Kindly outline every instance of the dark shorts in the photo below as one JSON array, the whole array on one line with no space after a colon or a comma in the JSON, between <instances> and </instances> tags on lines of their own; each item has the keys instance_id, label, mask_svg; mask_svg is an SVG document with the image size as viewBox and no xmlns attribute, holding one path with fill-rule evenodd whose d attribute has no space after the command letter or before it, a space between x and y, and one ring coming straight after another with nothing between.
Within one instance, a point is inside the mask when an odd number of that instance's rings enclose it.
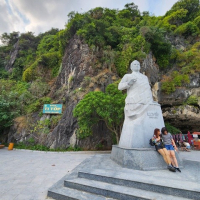
<instances>
[{"instance_id":1,"label":"dark shorts","mask_svg":"<svg viewBox=\"0 0 200 200\"><path fill-rule=\"evenodd\" d=\"M161 149L166 148L162 145L155 145L156 151L157 151Z\"/></svg>"},{"instance_id":2,"label":"dark shorts","mask_svg":"<svg viewBox=\"0 0 200 200\"><path fill-rule=\"evenodd\" d=\"M174 147L171 145L165 145L165 148L168 150L174 150Z\"/></svg>"}]
</instances>

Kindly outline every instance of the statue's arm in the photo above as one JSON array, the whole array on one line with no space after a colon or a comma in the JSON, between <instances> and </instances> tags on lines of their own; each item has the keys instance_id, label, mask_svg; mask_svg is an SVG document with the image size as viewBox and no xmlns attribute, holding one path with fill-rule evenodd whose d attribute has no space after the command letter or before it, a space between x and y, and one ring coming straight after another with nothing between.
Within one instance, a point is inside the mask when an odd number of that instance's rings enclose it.
<instances>
[{"instance_id":1,"label":"statue's arm","mask_svg":"<svg viewBox=\"0 0 200 200\"><path fill-rule=\"evenodd\" d=\"M118 89L121 90L128 89L132 84L131 85L129 79L128 81L128 77L126 74L122 79L118 86Z\"/></svg>"}]
</instances>

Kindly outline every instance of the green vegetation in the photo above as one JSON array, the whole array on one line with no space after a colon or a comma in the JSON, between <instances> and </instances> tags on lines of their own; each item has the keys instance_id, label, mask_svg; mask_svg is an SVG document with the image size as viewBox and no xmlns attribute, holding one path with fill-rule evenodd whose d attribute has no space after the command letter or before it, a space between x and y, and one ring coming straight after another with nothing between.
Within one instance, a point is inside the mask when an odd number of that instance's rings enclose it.
<instances>
[{"instance_id":1,"label":"green vegetation","mask_svg":"<svg viewBox=\"0 0 200 200\"><path fill-rule=\"evenodd\" d=\"M21 142L17 144L15 144L14 148L19 149L35 150L40 151L51 151L55 152L60 151L58 152L74 151L81 151L83 150L79 147L75 147L77 146L73 147L69 146L68 148L62 148L50 149L50 148L43 145L38 144L34 144L36 143L28 140L25 144L25 142Z\"/></svg>"},{"instance_id":2,"label":"green vegetation","mask_svg":"<svg viewBox=\"0 0 200 200\"><path fill-rule=\"evenodd\" d=\"M116 89L116 84L108 85L105 92L91 92L82 97L87 92L87 88L95 84L93 79L90 75L85 76L82 84L76 88L73 88L74 92L69 90L76 77L72 72L67 78L68 82L53 95L50 90L62 67L61 63L67 44L75 35L89 45L92 58L91 68L96 72L100 72L105 69L109 72L117 73L115 80L121 78L128 71L131 60L137 59L142 63L149 53L153 53L153 59L163 76L161 80L162 84L162 91L169 94L175 91L177 87L187 87L190 82L191 75L200 71L200 9L199 0L179 0L173 6L164 16L157 17L149 14L149 12L140 12L137 6L133 3L126 4L122 10L97 7L84 13L71 12L68 16L69 20L64 30L53 29L35 36L32 32L22 33L17 32L7 33L3 33L0 37L3 44L0 48L0 131L4 130L11 126L15 117L20 116L42 116L41 109L44 103L58 102L59 98L66 102L69 100L62 95L65 91L70 93L70 98L77 100L82 99L76 107L73 114L78 118L79 127L78 132L79 137L81 138L91 135L93 126L101 120L105 123L109 130L114 134L113 141L118 142L120 130L123 120L123 114L124 100L126 95ZM32 131L40 133L47 133L58 124L60 117L54 116L49 121L37 122ZM14 52L17 48L17 55L10 69L8 70L11 57L10 52ZM197 101L196 97L189 97L186 103L190 105L197 105Z\"/></svg>"},{"instance_id":3,"label":"green vegetation","mask_svg":"<svg viewBox=\"0 0 200 200\"><path fill-rule=\"evenodd\" d=\"M165 123L165 125L169 133L170 132L172 134L177 134L181 133L181 131L175 127L173 126L169 123Z\"/></svg>"},{"instance_id":4,"label":"green vegetation","mask_svg":"<svg viewBox=\"0 0 200 200\"><path fill-rule=\"evenodd\" d=\"M198 98L199 97L195 96L192 95L188 98L186 103L189 105L198 106Z\"/></svg>"},{"instance_id":5,"label":"green vegetation","mask_svg":"<svg viewBox=\"0 0 200 200\"><path fill-rule=\"evenodd\" d=\"M170 77L165 76L164 75L162 84L161 88L165 93L169 94L175 91L176 87L180 87L184 85L189 83L190 82L189 77L187 74L181 74L177 71L173 71Z\"/></svg>"},{"instance_id":6,"label":"green vegetation","mask_svg":"<svg viewBox=\"0 0 200 200\"><path fill-rule=\"evenodd\" d=\"M92 129L95 124L96 124L100 121L104 121L108 129L115 135L117 142L118 143L123 122L124 118L124 107L126 95L117 89L117 83L115 83L107 86L106 91L105 93L101 92L91 92L89 93L79 102L74 110L74 116L78 118L78 126L79 124L78 135L81 139L82 138L86 137L92 134Z\"/></svg>"}]
</instances>

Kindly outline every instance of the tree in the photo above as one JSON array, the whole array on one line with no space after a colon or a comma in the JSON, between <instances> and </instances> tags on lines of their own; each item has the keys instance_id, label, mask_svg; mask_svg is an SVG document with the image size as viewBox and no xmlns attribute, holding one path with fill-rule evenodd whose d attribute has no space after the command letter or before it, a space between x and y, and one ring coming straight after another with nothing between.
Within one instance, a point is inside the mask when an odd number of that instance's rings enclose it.
<instances>
[{"instance_id":1,"label":"tree","mask_svg":"<svg viewBox=\"0 0 200 200\"><path fill-rule=\"evenodd\" d=\"M0 130L4 130L3 129L8 127L11 126L14 118L15 117L19 114L19 110L16 108L19 106L17 101L15 100L18 94L14 92L10 92L6 97L4 95L0 95Z\"/></svg>"},{"instance_id":2,"label":"tree","mask_svg":"<svg viewBox=\"0 0 200 200\"><path fill-rule=\"evenodd\" d=\"M100 121L104 121L107 127L111 132L115 134L117 142L118 144L119 140L121 131L124 118L124 107L126 95L117 89L117 83L113 84L111 84L107 86L106 91L105 93L101 92L91 92L89 93L78 103L73 112L74 116L77 117L79 127L78 132L79 137L83 138L88 136L92 134L92 129L95 124L96 124Z\"/></svg>"},{"instance_id":3,"label":"tree","mask_svg":"<svg viewBox=\"0 0 200 200\"><path fill-rule=\"evenodd\" d=\"M14 32L7 34L9 33L3 33L0 37L1 40L4 45L12 46L13 45L18 41L19 37L19 32L15 32L14 30Z\"/></svg>"},{"instance_id":4,"label":"tree","mask_svg":"<svg viewBox=\"0 0 200 200\"><path fill-rule=\"evenodd\" d=\"M175 31L176 34L180 34L186 37L186 38L190 36L195 36L199 34L199 29L196 24L190 21L178 27Z\"/></svg>"},{"instance_id":5,"label":"tree","mask_svg":"<svg viewBox=\"0 0 200 200\"><path fill-rule=\"evenodd\" d=\"M140 16L140 12L138 8L138 6L133 3L128 3L130 4L126 4L125 7L126 9L130 11L132 19L133 19L134 21L135 17L139 17Z\"/></svg>"},{"instance_id":6,"label":"tree","mask_svg":"<svg viewBox=\"0 0 200 200\"><path fill-rule=\"evenodd\" d=\"M181 133L181 131L175 127L168 123L165 124L165 125L168 131L172 134L177 134Z\"/></svg>"},{"instance_id":7,"label":"tree","mask_svg":"<svg viewBox=\"0 0 200 200\"><path fill-rule=\"evenodd\" d=\"M56 35L45 35L41 40L37 47L37 54L40 55L47 53L52 52L58 51L59 47L59 43L58 36Z\"/></svg>"},{"instance_id":8,"label":"tree","mask_svg":"<svg viewBox=\"0 0 200 200\"><path fill-rule=\"evenodd\" d=\"M166 40L164 37L164 35L165 31L156 27L150 27L144 34L146 41L150 43L151 45L151 47L150 47L153 53L156 58L156 61L161 68L164 68L168 66L171 52L171 46L170 42L166 41Z\"/></svg>"},{"instance_id":9,"label":"tree","mask_svg":"<svg viewBox=\"0 0 200 200\"><path fill-rule=\"evenodd\" d=\"M180 9L184 9L188 11L186 15L183 20L183 22L187 22L192 20L196 17L197 17L199 13L200 5L199 0L180 0L172 6L171 10L169 10L166 14L166 16L171 14L172 12L180 10Z\"/></svg>"}]
</instances>

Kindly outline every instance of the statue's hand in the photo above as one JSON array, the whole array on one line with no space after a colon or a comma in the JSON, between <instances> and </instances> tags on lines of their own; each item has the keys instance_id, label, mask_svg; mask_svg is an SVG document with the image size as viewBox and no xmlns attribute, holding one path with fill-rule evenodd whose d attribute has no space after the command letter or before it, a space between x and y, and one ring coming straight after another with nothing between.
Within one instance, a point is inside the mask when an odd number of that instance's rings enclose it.
<instances>
[{"instance_id":1,"label":"statue's hand","mask_svg":"<svg viewBox=\"0 0 200 200\"><path fill-rule=\"evenodd\" d=\"M134 82L136 82L136 79L131 79L128 83L129 86L133 85Z\"/></svg>"}]
</instances>

